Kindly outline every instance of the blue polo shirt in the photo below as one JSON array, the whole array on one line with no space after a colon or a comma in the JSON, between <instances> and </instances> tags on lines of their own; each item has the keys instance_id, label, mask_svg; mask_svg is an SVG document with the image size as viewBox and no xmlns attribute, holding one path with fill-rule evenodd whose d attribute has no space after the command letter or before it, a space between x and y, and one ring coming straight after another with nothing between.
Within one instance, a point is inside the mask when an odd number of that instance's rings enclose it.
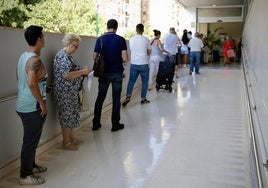
<instances>
[{"instance_id":1,"label":"blue polo shirt","mask_svg":"<svg viewBox=\"0 0 268 188\"><path fill-rule=\"evenodd\" d=\"M102 55L106 64L105 72L108 73L122 73L124 70L123 65L122 52L123 50L127 50L126 40L122 37L113 32L107 32L106 34L98 38L95 45L94 52L98 53ZM101 48L101 40L102 42L102 51Z\"/></svg>"}]
</instances>

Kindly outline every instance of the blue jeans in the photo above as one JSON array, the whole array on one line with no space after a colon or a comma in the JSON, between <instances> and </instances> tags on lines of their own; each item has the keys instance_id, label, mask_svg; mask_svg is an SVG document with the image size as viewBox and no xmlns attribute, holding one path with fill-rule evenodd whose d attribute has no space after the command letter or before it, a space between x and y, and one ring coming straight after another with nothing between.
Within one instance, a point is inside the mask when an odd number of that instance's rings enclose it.
<instances>
[{"instance_id":1,"label":"blue jeans","mask_svg":"<svg viewBox=\"0 0 268 188\"><path fill-rule=\"evenodd\" d=\"M195 73L199 73L200 64L201 56L201 52L197 51L194 51L190 52L190 72L193 72L194 67L195 69Z\"/></svg>"},{"instance_id":2,"label":"blue jeans","mask_svg":"<svg viewBox=\"0 0 268 188\"><path fill-rule=\"evenodd\" d=\"M101 121L101 116L103 103L106 97L107 93L110 83L112 84L112 115L111 120L113 125L118 125L120 120L120 109L121 105L120 100L122 88L122 73L105 73L104 76L98 79L99 84L98 89L98 95L95 104L94 112L93 125L99 125Z\"/></svg>"},{"instance_id":3,"label":"blue jeans","mask_svg":"<svg viewBox=\"0 0 268 188\"><path fill-rule=\"evenodd\" d=\"M24 133L23 138L23 142L21 152L21 162L20 173L20 177L25 178L26 176L33 175L33 169L36 165L35 160L36 151L41 135L44 122L45 122L46 116L42 117L41 115L40 117L41 110L36 111L28 113L23 113L17 112L21 119L23 124L23 129Z\"/></svg>"},{"instance_id":4,"label":"blue jeans","mask_svg":"<svg viewBox=\"0 0 268 188\"><path fill-rule=\"evenodd\" d=\"M130 69L129 82L128 80L127 92L126 96L129 97L133 96L132 95L133 89L136 81L139 75L141 76L142 85L141 94L141 100L146 99L147 91L148 87L149 75L149 66L148 64L142 65L137 65L131 64Z\"/></svg>"},{"instance_id":5,"label":"blue jeans","mask_svg":"<svg viewBox=\"0 0 268 188\"><path fill-rule=\"evenodd\" d=\"M163 54L164 58L164 61L167 62L171 63L176 64L176 55L171 55L170 58L167 54Z\"/></svg>"}]
</instances>

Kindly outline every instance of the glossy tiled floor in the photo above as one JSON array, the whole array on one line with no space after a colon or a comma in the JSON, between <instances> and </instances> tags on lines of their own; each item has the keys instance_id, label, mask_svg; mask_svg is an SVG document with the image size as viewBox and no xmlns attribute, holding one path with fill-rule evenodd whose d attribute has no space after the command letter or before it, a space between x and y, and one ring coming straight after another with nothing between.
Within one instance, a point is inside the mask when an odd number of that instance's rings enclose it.
<instances>
[{"instance_id":1,"label":"glossy tiled floor","mask_svg":"<svg viewBox=\"0 0 268 188\"><path fill-rule=\"evenodd\" d=\"M79 151L65 151L58 149L58 145L39 156L39 163L48 167L48 171L41 175L47 179L46 183L37 187L44 188L198 188L251 188L249 153L249 145L243 77L241 67L223 67L219 68L211 67L203 67L200 75L188 76L188 69L184 68L180 70L180 77L173 85L173 93L152 90L147 94L152 103L141 106L139 97L131 101L127 107L122 109L122 123L125 123L125 129L114 133L110 132L110 110L103 115L103 126L100 131L92 132L90 123L84 127L76 134L86 142L81 146ZM21 187L17 184L18 176L18 171L3 179L0 183L0 188L12 188Z\"/></svg>"}]
</instances>

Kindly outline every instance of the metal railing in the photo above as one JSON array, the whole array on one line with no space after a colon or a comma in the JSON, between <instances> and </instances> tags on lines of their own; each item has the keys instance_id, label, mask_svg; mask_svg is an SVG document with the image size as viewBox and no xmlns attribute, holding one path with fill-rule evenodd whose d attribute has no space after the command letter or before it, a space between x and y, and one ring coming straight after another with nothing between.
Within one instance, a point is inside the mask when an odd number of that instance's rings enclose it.
<instances>
[{"instance_id":1,"label":"metal railing","mask_svg":"<svg viewBox=\"0 0 268 188\"><path fill-rule=\"evenodd\" d=\"M17 95L11 95L9 96L0 98L0 103L1 103L12 100L17 98Z\"/></svg>"},{"instance_id":2,"label":"metal railing","mask_svg":"<svg viewBox=\"0 0 268 188\"><path fill-rule=\"evenodd\" d=\"M242 62L243 72L244 76L246 93L247 105L247 109L248 113L249 121L250 134L252 138L252 142L254 158L254 163L256 168L256 172L258 188L264 188L263 183L262 175L261 172L260 159L258 151L257 142L256 133L253 120L252 109L253 109L257 108L251 104L249 94L249 89L247 88L251 87L250 83L248 83L246 71L245 62L244 61ZM244 55L243 58L244 60Z\"/></svg>"}]
</instances>

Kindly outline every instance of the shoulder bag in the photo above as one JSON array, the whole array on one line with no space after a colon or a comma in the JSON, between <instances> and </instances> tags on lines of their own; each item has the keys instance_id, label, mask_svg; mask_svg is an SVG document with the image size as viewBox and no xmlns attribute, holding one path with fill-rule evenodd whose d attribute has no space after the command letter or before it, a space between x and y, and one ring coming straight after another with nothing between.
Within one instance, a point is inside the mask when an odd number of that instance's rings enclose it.
<instances>
[{"instance_id":1,"label":"shoulder bag","mask_svg":"<svg viewBox=\"0 0 268 188\"><path fill-rule=\"evenodd\" d=\"M100 52L94 61L93 69L94 73L93 72L94 77L102 77L104 74L105 67L105 63L103 58L101 54L103 46L102 40L102 36L100 39L101 45L101 50Z\"/></svg>"}]
</instances>

